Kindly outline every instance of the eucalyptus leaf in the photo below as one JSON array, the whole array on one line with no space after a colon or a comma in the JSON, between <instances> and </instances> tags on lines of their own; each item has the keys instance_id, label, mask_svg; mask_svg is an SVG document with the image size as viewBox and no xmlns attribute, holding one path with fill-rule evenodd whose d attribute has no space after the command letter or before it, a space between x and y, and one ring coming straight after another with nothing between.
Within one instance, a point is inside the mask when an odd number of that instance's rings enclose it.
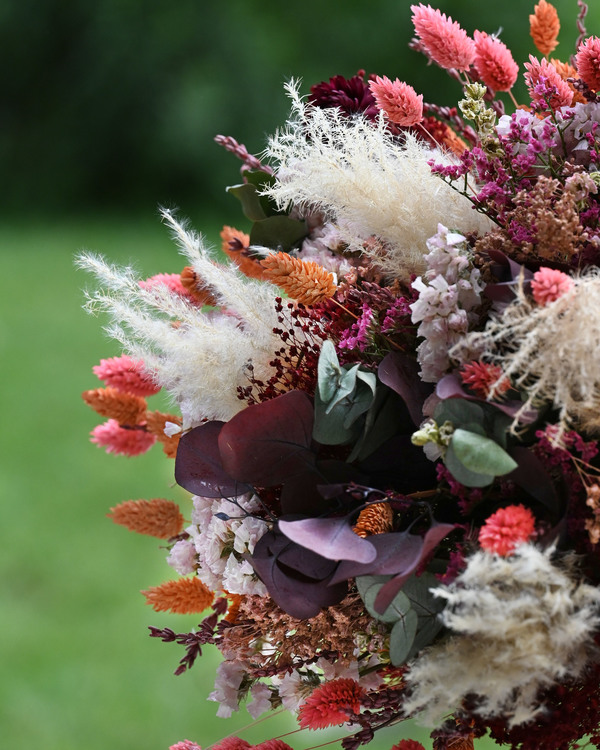
<instances>
[{"instance_id":1,"label":"eucalyptus leaf","mask_svg":"<svg viewBox=\"0 0 600 750\"><path fill-rule=\"evenodd\" d=\"M478 474L484 474L496 476L501 476L510 472L517 468L517 462L492 439L472 431L459 428L452 433L451 444L455 457L469 470Z\"/></svg>"},{"instance_id":2,"label":"eucalyptus leaf","mask_svg":"<svg viewBox=\"0 0 600 750\"><path fill-rule=\"evenodd\" d=\"M371 586L366 592L363 600L366 608L371 616L380 621L388 623L394 623L405 617L411 608L411 603L408 597L401 591L395 596L393 600L383 613L378 613L374 607L374 603L381 588L384 583L380 583Z\"/></svg>"},{"instance_id":3,"label":"eucalyptus leaf","mask_svg":"<svg viewBox=\"0 0 600 750\"><path fill-rule=\"evenodd\" d=\"M453 476L455 480L467 487L474 487L478 488L488 486L494 482L494 475L477 473L466 468L462 462L457 458L451 441L444 456L444 462L447 468Z\"/></svg>"},{"instance_id":4,"label":"eucalyptus leaf","mask_svg":"<svg viewBox=\"0 0 600 750\"><path fill-rule=\"evenodd\" d=\"M308 233L308 228L305 221L293 219L285 215L275 215L255 221L250 232L250 244L262 246L277 250L289 251L298 245Z\"/></svg>"},{"instance_id":5,"label":"eucalyptus leaf","mask_svg":"<svg viewBox=\"0 0 600 750\"><path fill-rule=\"evenodd\" d=\"M351 396L355 390L359 365L355 365L349 369L342 369L342 370L338 379L338 383L333 395L327 404L326 413L329 413L332 409L346 398Z\"/></svg>"},{"instance_id":6,"label":"eucalyptus leaf","mask_svg":"<svg viewBox=\"0 0 600 750\"><path fill-rule=\"evenodd\" d=\"M318 383L318 392L319 396L324 403L329 403L333 398L338 385L342 372L334 345L332 341L328 339L323 343L319 357L317 369Z\"/></svg>"},{"instance_id":7,"label":"eucalyptus leaf","mask_svg":"<svg viewBox=\"0 0 600 750\"><path fill-rule=\"evenodd\" d=\"M422 649L429 645L434 639L442 628L444 624L436 617L430 617L426 618L418 617L417 632L409 652L406 658L407 661L413 658Z\"/></svg>"},{"instance_id":8,"label":"eucalyptus leaf","mask_svg":"<svg viewBox=\"0 0 600 750\"><path fill-rule=\"evenodd\" d=\"M267 214L264 209L262 204L261 199L255 186L249 183L245 183L228 187L226 192L229 192L241 202L243 211L245 216L252 221L260 221L267 218Z\"/></svg>"},{"instance_id":9,"label":"eucalyptus leaf","mask_svg":"<svg viewBox=\"0 0 600 750\"><path fill-rule=\"evenodd\" d=\"M389 575L365 575L361 576L357 576L355 579L356 586L359 594L364 602L365 600L366 592L373 586L381 586L392 577ZM378 618L379 614L373 616Z\"/></svg>"},{"instance_id":10,"label":"eucalyptus leaf","mask_svg":"<svg viewBox=\"0 0 600 750\"><path fill-rule=\"evenodd\" d=\"M414 609L409 609L407 613L395 623L390 634L390 657L391 663L395 666L400 666L405 663L411 652L417 632L418 622L418 616Z\"/></svg>"},{"instance_id":11,"label":"eucalyptus leaf","mask_svg":"<svg viewBox=\"0 0 600 750\"><path fill-rule=\"evenodd\" d=\"M460 427L468 423L474 423L483 424L485 417L485 413L483 407L479 404L472 401L460 398L449 398L439 403L434 412L434 419L440 425L447 421L451 422L456 427Z\"/></svg>"}]
</instances>

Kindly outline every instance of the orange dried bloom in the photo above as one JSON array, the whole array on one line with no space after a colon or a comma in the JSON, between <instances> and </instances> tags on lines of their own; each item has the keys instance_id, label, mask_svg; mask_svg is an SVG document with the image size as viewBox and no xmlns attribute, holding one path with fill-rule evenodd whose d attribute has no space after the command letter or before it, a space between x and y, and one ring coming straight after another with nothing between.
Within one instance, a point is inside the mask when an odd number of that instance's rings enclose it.
<instances>
[{"instance_id":1,"label":"orange dried bloom","mask_svg":"<svg viewBox=\"0 0 600 750\"><path fill-rule=\"evenodd\" d=\"M261 261L267 279L282 288L290 297L307 306L313 305L333 296L336 290L335 277L316 262L295 258L284 252L279 252L270 255Z\"/></svg>"},{"instance_id":2,"label":"orange dried bloom","mask_svg":"<svg viewBox=\"0 0 600 750\"><path fill-rule=\"evenodd\" d=\"M116 523L123 526L129 530L138 533L153 536L160 539L169 539L179 534L183 530L184 518L177 504L171 501L160 498L156 498L149 500L131 500L125 501L110 509L108 516Z\"/></svg>"},{"instance_id":3,"label":"orange dried bloom","mask_svg":"<svg viewBox=\"0 0 600 750\"><path fill-rule=\"evenodd\" d=\"M308 698L300 707L298 715L298 721L301 728L308 728L314 730L341 724L347 721L351 713L358 713L360 709L360 701L365 692L356 681L350 678L339 678L322 684L315 689Z\"/></svg>"},{"instance_id":4,"label":"orange dried bloom","mask_svg":"<svg viewBox=\"0 0 600 750\"><path fill-rule=\"evenodd\" d=\"M363 538L373 535L390 532L393 527L393 512L389 503L385 502L371 504L360 512L357 522L353 529L354 533Z\"/></svg>"},{"instance_id":5,"label":"orange dried bloom","mask_svg":"<svg viewBox=\"0 0 600 750\"><path fill-rule=\"evenodd\" d=\"M388 118L391 122L404 127L413 126L419 123L423 116L423 95L417 95L413 87L397 79L391 81L387 76L377 77L369 82L369 86L379 108Z\"/></svg>"},{"instance_id":6,"label":"orange dried bloom","mask_svg":"<svg viewBox=\"0 0 600 750\"><path fill-rule=\"evenodd\" d=\"M550 61L563 81L565 81L572 91L573 93L573 97L572 104L579 103L586 104L587 100L567 79L571 78L574 79L578 78L578 74L576 68L571 65L571 64L563 62L553 57Z\"/></svg>"},{"instance_id":7,"label":"orange dried bloom","mask_svg":"<svg viewBox=\"0 0 600 750\"><path fill-rule=\"evenodd\" d=\"M215 595L196 577L191 578L181 578L169 581L141 592L146 598L146 603L152 606L156 612L166 611L176 614L189 614L202 612L211 605Z\"/></svg>"},{"instance_id":8,"label":"orange dried bloom","mask_svg":"<svg viewBox=\"0 0 600 750\"><path fill-rule=\"evenodd\" d=\"M560 23L556 8L545 0L539 0L538 4L535 6L533 14L529 16L530 26L530 33L536 47L542 55L546 56L552 52L558 44L557 38L560 30Z\"/></svg>"},{"instance_id":9,"label":"orange dried bloom","mask_svg":"<svg viewBox=\"0 0 600 750\"><path fill-rule=\"evenodd\" d=\"M145 416L147 405L146 400L142 397L120 391L111 387L106 387L82 392L82 399L100 415L115 420L121 425L135 425L140 423Z\"/></svg>"},{"instance_id":10,"label":"orange dried bloom","mask_svg":"<svg viewBox=\"0 0 600 750\"><path fill-rule=\"evenodd\" d=\"M191 266L185 266L180 275L181 283L195 303L201 306L207 305L216 306L217 302L209 290L202 286L201 282L197 274Z\"/></svg>"},{"instance_id":11,"label":"orange dried bloom","mask_svg":"<svg viewBox=\"0 0 600 750\"><path fill-rule=\"evenodd\" d=\"M224 618L227 622L235 623L240 609L241 604L243 600L243 596L238 594L234 594L227 592L225 592L229 603L227 612Z\"/></svg>"},{"instance_id":12,"label":"orange dried bloom","mask_svg":"<svg viewBox=\"0 0 600 750\"><path fill-rule=\"evenodd\" d=\"M579 46L576 57L576 63L578 75L591 90L595 92L600 91L600 38L596 37L589 37Z\"/></svg>"},{"instance_id":13,"label":"orange dried bloom","mask_svg":"<svg viewBox=\"0 0 600 750\"><path fill-rule=\"evenodd\" d=\"M250 238L248 234L229 226L224 226L220 234L222 241L222 250L238 267L240 271L250 278L265 280L265 272L261 265L259 260L255 259L247 252L250 244Z\"/></svg>"},{"instance_id":14,"label":"orange dried bloom","mask_svg":"<svg viewBox=\"0 0 600 750\"><path fill-rule=\"evenodd\" d=\"M175 458L180 439L181 433L177 433L171 436L165 434L165 426L168 421L181 426L181 418L175 415L165 414L158 411L155 411L146 413L146 425L148 432L154 435L162 444L164 453L170 458Z\"/></svg>"},{"instance_id":15,"label":"orange dried bloom","mask_svg":"<svg viewBox=\"0 0 600 750\"><path fill-rule=\"evenodd\" d=\"M518 66L514 60L510 51L502 41L484 32L474 31L474 38L476 53L474 65L483 83L494 91L509 91L517 80L518 72Z\"/></svg>"}]
</instances>

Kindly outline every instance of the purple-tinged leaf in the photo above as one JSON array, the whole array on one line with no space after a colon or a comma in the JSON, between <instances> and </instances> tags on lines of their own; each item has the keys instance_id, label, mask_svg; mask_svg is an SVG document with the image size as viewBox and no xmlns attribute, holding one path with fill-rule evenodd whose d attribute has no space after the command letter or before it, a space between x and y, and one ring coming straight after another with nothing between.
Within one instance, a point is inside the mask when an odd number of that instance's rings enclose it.
<instances>
[{"instance_id":1,"label":"purple-tinged leaf","mask_svg":"<svg viewBox=\"0 0 600 750\"><path fill-rule=\"evenodd\" d=\"M415 359L399 352L389 352L380 363L377 374L380 381L398 394L404 402L415 425L419 426L423 420L422 410L424 401L431 394L431 388L420 379L418 365Z\"/></svg>"},{"instance_id":2,"label":"purple-tinged leaf","mask_svg":"<svg viewBox=\"0 0 600 750\"><path fill-rule=\"evenodd\" d=\"M516 296L515 290L521 279L525 288L527 288L533 276L532 272L524 266L512 260L502 252L498 250L490 250L488 253L490 258L495 262L491 272L498 281L486 285L484 292L485 296L494 302L504 306L512 302Z\"/></svg>"},{"instance_id":3,"label":"purple-tinged leaf","mask_svg":"<svg viewBox=\"0 0 600 750\"><path fill-rule=\"evenodd\" d=\"M327 558L312 550L306 548L295 543L291 543L280 552L278 556L278 565L283 566L314 580L322 581L331 577L335 570L337 562Z\"/></svg>"},{"instance_id":4,"label":"purple-tinged leaf","mask_svg":"<svg viewBox=\"0 0 600 750\"><path fill-rule=\"evenodd\" d=\"M344 492L345 486L353 482L359 484L364 483L367 477L351 465L343 461L331 459L317 460L315 465L310 467L307 471L288 479L283 485L280 500L282 515L297 513L304 515L322 515L331 505L329 500L336 498Z\"/></svg>"},{"instance_id":5,"label":"purple-tinged leaf","mask_svg":"<svg viewBox=\"0 0 600 750\"><path fill-rule=\"evenodd\" d=\"M257 486L267 487L283 484L313 465L316 458L310 449L313 424L313 403L306 393L295 390L286 393L271 400L248 407L234 416L221 430L218 441L223 466L228 473L241 481Z\"/></svg>"},{"instance_id":6,"label":"purple-tinged leaf","mask_svg":"<svg viewBox=\"0 0 600 750\"><path fill-rule=\"evenodd\" d=\"M427 458L422 448L412 444L409 434L397 434L388 440L358 465L359 469L367 475L369 486L379 489L386 489L392 486L398 492L406 494L421 490L435 487L437 483L435 464Z\"/></svg>"},{"instance_id":7,"label":"purple-tinged leaf","mask_svg":"<svg viewBox=\"0 0 600 750\"><path fill-rule=\"evenodd\" d=\"M510 450L510 454L519 466L504 478L513 482L546 507L552 512L557 515L560 509L560 499L555 485L540 459L530 450L522 446L516 446Z\"/></svg>"},{"instance_id":8,"label":"purple-tinged leaf","mask_svg":"<svg viewBox=\"0 0 600 750\"><path fill-rule=\"evenodd\" d=\"M523 410L523 402L515 400L508 400L501 402L490 401L476 396L464 389L463 385L458 375L453 373L445 376L437 383L435 393L437 397L443 401L448 399L459 398L483 404L489 404L513 419L519 414L519 421L523 424L529 424L533 422L537 419L538 414L536 410L530 408Z\"/></svg>"},{"instance_id":9,"label":"purple-tinged leaf","mask_svg":"<svg viewBox=\"0 0 600 750\"><path fill-rule=\"evenodd\" d=\"M383 586L376 598L375 603L375 609L379 612L383 613L387 608L401 589L405 582L423 560L427 559L429 555L442 540L445 537L456 527L452 524L440 523L431 526L423 537L422 543L422 547L417 559L406 569L402 571Z\"/></svg>"},{"instance_id":10,"label":"purple-tinged leaf","mask_svg":"<svg viewBox=\"0 0 600 750\"><path fill-rule=\"evenodd\" d=\"M320 555L330 560L350 560L362 563L371 563L375 558L377 554L375 547L367 540L354 533L348 516L333 518L306 518L301 520L291 521L279 520L279 528L284 535L297 544L308 549L318 549Z\"/></svg>"},{"instance_id":11,"label":"purple-tinged leaf","mask_svg":"<svg viewBox=\"0 0 600 750\"><path fill-rule=\"evenodd\" d=\"M223 497L233 497L243 494L249 490L249 486L238 481L229 474L223 467L218 446L218 438L224 423L219 421L212 421L201 425L184 434L180 439L175 462L175 481L183 488L196 495L212 498Z\"/></svg>"}]
</instances>

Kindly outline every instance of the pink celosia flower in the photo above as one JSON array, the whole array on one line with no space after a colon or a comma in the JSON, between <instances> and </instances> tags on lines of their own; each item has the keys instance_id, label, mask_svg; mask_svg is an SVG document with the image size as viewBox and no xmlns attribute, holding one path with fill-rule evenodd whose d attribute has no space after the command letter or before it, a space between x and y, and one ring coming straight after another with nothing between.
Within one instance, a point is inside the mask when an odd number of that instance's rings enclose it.
<instances>
[{"instance_id":1,"label":"pink celosia flower","mask_svg":"<svg viewBox=\"0 0 600 750\"><path fill-rule=\"evenodd\" d=\"M596 37L588 37L579 47L576 56L576 66L578 75L591 90L596 91L600 90L600 38Z\"/></svg>"},{"instance_id":2,"label":"pink celosia flower","mask_svg":"<svg viewBox=\"0 0 600 750\"><path fill-rule=\"evenodd\" d=\"M424 746L420 742L410 739L404 739L399 742L392 747L391 750L425 750Z\"/></svg>"},{"instance_id":3,"label":"pink celosia flower","mask_svg":"<svg viewBox=\"0 0 600 750\"><path fill-rule=\"evenodd\" d=\"M355 680L348 678L340 678L322 684L313 691L309 697L299 708L298 719L301 728L318 729L341 724L347 721L351 713L358 713L360 709L360 701L364 691Z\"/></svg>"},{"instance_id":4,"label":"pink celosia flower","mask_svg":"<svg viewBox=\"0 0 600 750\"><path fill-rule=\"evenodd\" d=\"M100 364L93 367L93 372L109 386L121 391L144 397L156 394L161 389L153 381L144 368L144 362L140 360L134 360L126 355L100 360Z\"/></svg>"},{"instance_id":5,"label":"pink celosia flower","mask_svg":"<svg viewBox=\"0 0 600 750\"><path fill-rule=\"evenodd\" d=\"M398 125L406 127L416 125L423 119L423 95L417 95L413 87L397 79L393 82L386 76L381 77L377 76L374 80L369 81L369 85L377 103L378 108L385 113L389 120Z\"/></svg>"},{"instance_id":6,"label":"pink celosia flower","mask_svg":"<svg viewBox=\"0 0 600 750\"><path fill-rule=\"evenodd\" d=\"M95 443L100 446L104 447L107 453L112 453L117 455L136 456L145 453L153 446L156 441L156 437L150 433L140 429L128 429L121 427L117 421L113 419L109 419L108 421L95 427L91 432L91 442Z\"/></svg>"},{"instance_id":7,"label":"pink celosia flower","mask_svg":"<svg viewBox=\"0 0 600 750\"><path fill-rule=\"evenodd\" d=\"M521 504L499 509L486 520L479 533L479 542L482 548L490 552L505 556L511 555L517 545L530 539L535 529L535 518L530 510Z\"/></svg>"},{"instance_id":8,"label":"pink celosia flower","mask_svg":"<svg viewBox=\"0 0 600 750\"><path fill-rule=\"evenodd\" d=\"M410 6L413 13L412 19L417 35L429 56L442 68L463 71L468 70L475 58L475 43L459 25L440 11L422 4Z\"/></svg>"},{"instance_id":9,"label":"pink celosia flower","mask_svg":"<svg viewBox=\"0 0 600 750\"><path fill-rule=\"evenodd\" d=\"M163 285L167 286L171 291L195 303L194 297L190 293L188 289L181 283L181 275L177 273L161 273L148 278L145 280L140 280L139 284L141 288L149 290L158 286Z\"/></svg>"},{"instance_id":10,"label":"pink celosia flower","mask_svg":"<svg viewBox=\"0 0 600 750\"><path fill-rule=\"evenodd\" d=\"M263 742L259 744L253 746L253 750L292 750L291 746L279 739L272 739Z\"/></svg>"},{"instance_id":11,"label":"pink celosia flower","mask_svg":"<svg viewBox=\"0 0 600 750\"><path fill-rule=\"evenodd\" d=\"M495 385L494 394L500 396L510 389L510 381L506 378L502 378L503 372L500 366L482 362L473 361L464 365L459 372L463 383L467 384L475 394L483 398L487 398L490 394L493 386Z\"/></svg>"},{"instance_id":12,"label":"pink celosia flower","mask_svg":"<svg viewBox=\"0 0 600 750\"><path fill-rule=\"evenodd\" d=\"M511 89L518 77L518 67L506 45L498 39L484 32L474 31L474 40L476 51L474 65L483 83L494 91L507 91Z\"/></svg>"},{"instance_id":13,"label":"pink celosia flower","mask_svg":"<svg viewBox=\"0 0 600 750\"><path fill-rule=\"evenodd\" d=\"M251 744L247 741L236 736L231 737L227 737L219 742L212 746L212 750L245 750L251 747Z\"/></svg>"},{"instance_id":14,"label":"pink celosia flower","mask_svg":"<svg viewBox=\"0 0 600 750\"><path fill-rule=\"evenodd\" d=\"M201 750L201 747L195 743L189 740L183 740L169 747L169 750Z\"/></svg>"},{"instance_id":15,"label":"pink celosia flower","mask_svg":"<svg viewBox=\"0 0 600 750\"><path fill-rule=\"evenodd\" d=\"M553 64L544 59L540 62L534 56L530 55L530 62L525 64L526 72L524 77L532 100L532 102L540 102L554 110L564 106L569 106L572 102L573 96L573 92L569 86L560 76ZM556 90L548 103L543 101L536 89L537 85L542 82L543 78L547 86L552 87Z\"/></svg>"},{"instance_id":16,"label":"pink celosia flower","mask_svg":"<svg viewBox=\"0 0 600 750\"><path fill-rule=\"evenodd\" d=\"M532 293L535 301L538 305L543 306L553 302L573 288L574 284L573 278L561 271L545 267L541 267L534 275L531 284Z\"/></svg>"}]
</instances>

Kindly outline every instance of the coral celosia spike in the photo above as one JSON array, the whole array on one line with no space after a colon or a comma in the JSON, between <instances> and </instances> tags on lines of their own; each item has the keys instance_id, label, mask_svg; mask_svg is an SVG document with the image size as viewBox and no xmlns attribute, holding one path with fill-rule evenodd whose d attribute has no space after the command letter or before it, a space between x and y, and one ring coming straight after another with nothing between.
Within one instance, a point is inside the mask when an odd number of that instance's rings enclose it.
<instances>
[{"instance_id":1,"label":"coral celosia spike","mask_svg":"<svg viewBox=\"0 0 600 750\"><path fill-rule=\"evenodd\" d=\"M561 107L571 105L573 98L573 92L569 85L561 77L551 63L544 59L538 61L535 57L530 55L530 59L529 63L525 63L526 72L524 76L532 101L541 103L555 110ZM543 81L547 87L552 87L556 90L552 94L549 102L541 99L536 87Z\"/></svg>"},{"instance_id":2,"label":"coral celosia spike","mask_svg":"<svg viewBox=\"0 0 600 750\"><path fill-rule=\"evenodd\" d=\"M289 297L307 306L313 305L333 296L336 290L335 278L332 274L313 261L306 261L295 258L284 252L279 252L271 255L261 261L262 266L266 269L266 278L285 291Z\"/></svg>"},{"instance_id":3,"label":"coral celosia spike","mask_svg":"<svg viewBox=\"0 0 600 750\"><path fill-rule=\"evenodd\" d=\"M131 531L156 537L160 539L169 539L179 534L183 530L184 518L177 504L171 501L160 498L155 498L150 500L131 500L125 501L110 509L109 517L116 523L125 527Z\"/></svg>"},{"instance_id":4,"label":"coral celosia spike","mask_svg":"<svg viewBox=\"0 0 600 750\"><path fill-rule=\"evenodd\" d=\"M147 452L156 442L156 437L148 432L143 428L137 428L133 429L121 427L115 419L109 419L108 421L95 427L91 432L91 441L99 446L104 447L107 453L133 457Z\"/></svg>"},{"instance_id":5,"label":"coral celosia spike","mask_svg":"<svg viewBox=\"0 0 600 750\"><path fill-rule=\"evenodd\" d=\"M531 510L520 503L519 505L510 505L497 511L487 518L479 533L479 542L482 548L490 552L505 556L512 554L518 544L528 541L535 531L535 518Z\"/></svg>"},{"instance_id":6,"label":"coral celosia spike","mask_svg":"<svg viewBox=\"0 0 600 750\"><path fill-rule=\"evenodd\" d=\"M127 355L105 359L101 359L100 364L93 367L93 371L99 379L104 381L106 385L131 394L142 397L154 395L160 390L160 386L155 383L145 369L144 362L140 360L134 360Z\"/></svg>"},{"instance_id":7,"label":"coral celosia spike","mask_svg":"<svg viewBox=\"0 0 600 750\"><path fill-rule=\"evenodd\" d=\"M483 32L475 31L474 38L476 53L474 65L483 83L494 91L509 91L517 80L518 72L518 67L506 45L498 39Z\"/></svg>"},{"instance_id":8,"label":"coral celosia spike","mask_svg":"<svg viewBox=\"0 0 600 750\"><path fill-rule=\"evenodd\" d=\"M410 739L403 739L392 747L391 750L425 750L424 746L420 742ZM453 750L454 750L454 745L452 745Z\"/></svg>"},{"instance_id":9,"label":"coral celosia spike","mask_svg":"<svg viewBox=\"0 0 600 750\"><path fill-rule=\"evenodd\" d=\"M169 747L169 750L202 750L200 746L193 742L189 740L183 740Z\"/></svg>"},{"instance_id":10,"label":"coral celosia spike","mask_svg":"<svg viewBox=\"0 0 600 750\"><path fill-rule=\"evenodd\" d=\"M437 64L446 69L455 69L459 71L467 71L475 58L475 45L458 23L436 9L432 9L430 5L424 6L421 2L420 6L412 5L411 9L413 13L412 20L417 34L427 53Z\"/></svg>"},{"instance_id":11,"label":"coral celosia spike","mask_svg":"<svg viewBox=\"0 0 600 750\"><path fill-rule=\"evenodd\" d=\"M175 458L181 433L176 433L172 435L165 434L165 424L169 422L177 425L181 425L181 418L175 415L165 414L158 411L154 411L146 413L146 425L148 432L155 436L162 444L164 453L170 458Z\"/></svg>"},{"instance_id":12,"label":"coral celosia spike","mask_svg":"<svg viewBox=\"0 0 600 750\"><path fill-rule=\"evenodd\" d=\"M557 38L560 30L560 23L556 8L545 0L540 0L534 9L534 13L529 16L530 26L530 33L536 47L542 55L546 56L552 52L558 44Z\"/></svg>"},{"instance_id":13,"label":"coral celosia spike","mask_svg":"<svg viewBox=\"0 0 600 750\"><path fill-rule=\"evenodd\" d=\"M224 738L224 739L212 746L212 750L245 750L248 748L252 747L249 742L236 736L232 736Z\"/></svg>"},{"instance_id":14,"label":"coral celosia spike","mask_svg":"<svg viewBox=\"0 0 600 750\"><path fill-rule=\"evenodd\" d=\"M280 739L271 739L258 744L253 746L253 750L292 750L291 746L286 743Z\"/></svg>"},{"instance_id":15,"label":"coral celosia spike","mask_svg":"<svg viewBox=\"0 0 600 750\"><path fill-rule=\"evenodd\" d=\"M196 577L192 578L181 578L169 581L141 592L146 598L146 603L152 606L156 612L166 611L177 614L185 614L200 613L210 606L214 598L214 594Z\"/></svg>"},{"instance_id":16,"label":"coral celosia spike","mask_svg":"<svg viewBox=\"0 0 600 750\"><path fill-rule=\"evenodd\" d=\"M377 103L378 108L386 115L391 122L404 127L413 126L419 123L423 117L423 95L417 95L413 87L397 79L392 81L386 76L381 77L377 76L374 80L369 81L369 85Z\"/></svg>"},{"instance_id":17,"label":"coral celosia spike","mask_svg":"<svg viewBox=\"0 0 600 750\"><path fill-rule=\"evenodd\" d=\"M100 415L115 420L122 425L138 425L145 416L147 405L144 398L120 391L115 388L108 387L85 391L82 394L83 400Z\"/></svg>"},{"instance_id":18,"label":"coral celosia spike","mask_svg":"<svg viewBox=\"0 0 600 750\"><path fill-rule=\"evenodd\" d=\"M315 689L308 698L300 707L298 715L298 722L302 728L319 729L340 724L347 721L351 713L358 713L360 709L360 704L364 691L356 681L350 678L338 678L322 684Z\"/></svg>"},{"instance_id":19,"label":"coral celosia spike","mask_svg":"<svg viewBox=\"0 0 600 750\"><path fill-rule=\"evenodd\" d=\"M357 522L353 529L354 533L364 538L371 535L389 532L393 529L393 512L389 503L385 502L371 504L362 510L359 515Z\"/></svg>"},{"instance_id":20,"label":"coral celosia spike","mask_svg":"<svg viewBox=\"0 0 600 750\"><path fill-rule=\"evenodd\" d=\"M576 57L577 74L592 91L597 92L600 88L600 38L596 37L589 37L579 46Z\"/></svg>"}]
</instances>

